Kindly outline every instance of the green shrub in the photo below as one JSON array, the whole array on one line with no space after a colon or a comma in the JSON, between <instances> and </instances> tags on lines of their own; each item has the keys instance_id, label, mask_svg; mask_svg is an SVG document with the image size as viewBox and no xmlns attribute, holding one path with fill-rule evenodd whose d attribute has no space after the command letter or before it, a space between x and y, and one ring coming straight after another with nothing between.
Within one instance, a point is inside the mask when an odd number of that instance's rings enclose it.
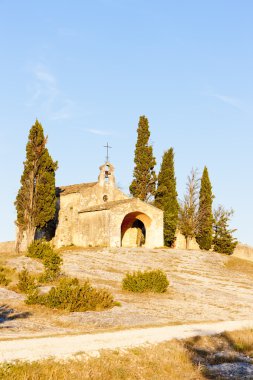
<instances>
[{"instance_id":1,"label":"green shrub","mask_svg":"<svg viewBox=\"0 0 253 380\"><path fill-rule=\"evenodd\" d=\"M27 269L24 269L19 273L18 278L19 280L17 284L18 289L22 292L26 293L30 293L30 292L35 290L36 289L35 278L31 275L29 273Z\"/></svg>"},{"instance_id":2,"label":"green shrub","mask_svg":"<svg viewBox=\"0 0 253 380\"><path fill-rule=\"evenodd\" d=\"M7 286L10 282L10 281L7 277L6 279L5 269L4 267L0 267L0 285Z\"/></svg>"},{"instance_id":3,"label":"green shrub","mask_svg":"<svg viewBox=\"0 0 253 380\"><path fill-rule=\"evenodd\" d=\"M145 271L143 272L139 271L131 273L127 273L122 282L122 286L124 290L141 293L149 291L158 293L162 293L166 291L169 284L169 282L166 275L163 271L159 270L153 270L151 271Z\"/></svg>"},{"instance_id":4,"label":"green shrub","mask_svg":"<svg viewBox=\"0 0 253 380\"><path fill-rule=\"evenodd\" d=\"M41 295L39 293L38 288L32 288L32 290L31 288L27 294L27 299L26 297L25 303L30 305L37 304L41 304L40 301Z\"/></svg>"},{"instance_id":5,"label":"green shrub","mask_svg":"<svg viewBox=\"0 0 253 380\"><path fill-rule=\"evenodd\" d=\"M56 253L52 247L49 242L48 242L43 239L35 240L28 248L28 252L27 256L33 258L37 258L42 260L45 270L43 274L40 278L40 282L47 282L55 280L59 276L60 272L60 268L62 263L61 257Z\"/></svg>"},{"instance_id":6,"label":"green shrub","mask_svg":"<svg viewBox=\"0 0 253 380\"><path fill-rule=\"evenodd\" d=\"M52 254L53 250L49 242L48 242L44 239L40 239L32 242L28 248L27 256L33 258L37 258L43 260L45 256L49 256Z\"/></svg>"},{"instance_id":7,"label":"green shrub","mask_svg":"<svg viewBox=\"0 0 253 380\"><path fill-rule=\"evenodd\" d=\"M113 297L107 290L103 289L96 289L92 287L88 280L81 285L77 279L62 278L57 286L51 288L51 290L46 294L39 295L38 293L34 292L29 294L26 302L29 304L39 304L44 305L51 308L65 309L71 312L76 311L101 310L115 306L116 304L113 299Z\"/></svg>"},{"instance_id":8,"label":"green shrub","mask_svg":"<svg viewBox=\"0 0 253 380\"><path fill-rule=\"evenodd\" d=\"M56 252L53 251L50 253L51 254L44 257L43 262L45 269L45 271L41 278L42 282L52 281L57 278L60 274L60 268L62 263L62 259L61 258Z\"/></svg>"}]
</instances>

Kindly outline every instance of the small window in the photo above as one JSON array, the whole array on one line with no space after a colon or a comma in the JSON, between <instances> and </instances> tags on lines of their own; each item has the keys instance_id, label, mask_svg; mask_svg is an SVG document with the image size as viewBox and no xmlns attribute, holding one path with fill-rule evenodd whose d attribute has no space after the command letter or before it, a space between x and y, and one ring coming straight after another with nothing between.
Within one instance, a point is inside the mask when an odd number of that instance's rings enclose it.
<instances>
[{"instance_id":1,"label":"small window","mask_svg":"<svg viewBox=\"0 0 253 380\"><path fill-rule=\"evenodd\" d=\"M104 202L108 201L108 196L106 195L103 196L103 200Z\"/></svg>"}]
</instances>

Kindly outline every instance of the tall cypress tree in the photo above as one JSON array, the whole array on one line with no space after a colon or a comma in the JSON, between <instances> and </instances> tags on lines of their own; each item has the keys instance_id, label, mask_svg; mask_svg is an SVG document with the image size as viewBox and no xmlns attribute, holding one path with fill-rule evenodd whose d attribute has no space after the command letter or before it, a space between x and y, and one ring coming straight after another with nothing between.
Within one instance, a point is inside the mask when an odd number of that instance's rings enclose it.
<instances>
[{"instance_id":1,"label":"tall cypress tree","mask_svg":"<svg viewBox=\"0 0 253 380\"><path fill-rule=\"evenodd\" d=\"M199 222L198 231L196 239L201 249L209 250L212 245L212 236L213 232L212 227L213 223L212 206L213 196L212 192L212 188L208 173L207 167L205 165L201 179L201 184L199 196L199 203L198 216Z\"/></svg>"},{"instance_id":2,"label":"tall cypress tree","mask_svg":"<svg viewBox=\"0 0 253 380\"><path fill-rule=\"evenodd\" d=\"M132 195L144 201L148 201L151 197L155 195L156 185L156 175L154 169L156 161L153 155L153 149L151 145L149 145L149 138L150 136L148 120L145 116L140 116L137 132L137 141L135 151L135 159L134 157L135 166L133 176L133 180L129 188Z\"/></svg>"},{"instance_id":3,"label":"tall cypress tree","mask_svg":"<svg viewBox=\"0 0 253 380\"><path fill-rule=\"evenodd\" d=\"M16 222L18 229L18 234L16 247L17 251L24 236L27 246L34 240L36 229L45 227L49 221L53 219L55 214L56 208L55 181L55 172L57 168L57 162L53 161L46 147L47 138L44 134L42 125L37 120L31 128L29 133L28 142L26 146L26 159L24 163L24 170L21 179L21 186L18 192L15 203L17 214L17 218Z\"/></svg>"},{"instance_id":4,"label":"tall cypress tree","mask_svg":"<svg viewBox=\"0 0 253 380\"><path fill-rule=\"evenodd\" d=\"M163 210L164 212L164 241L166 246L172 246L175 240L175 234L177 226L178 221L178 217L179 205L177 200L176 181L174 169L174 153L173 148L171 148L164 153L160 170L158 177L158 184L156 193L155 198L155 206Z\"/></svg>"}]
</instances>

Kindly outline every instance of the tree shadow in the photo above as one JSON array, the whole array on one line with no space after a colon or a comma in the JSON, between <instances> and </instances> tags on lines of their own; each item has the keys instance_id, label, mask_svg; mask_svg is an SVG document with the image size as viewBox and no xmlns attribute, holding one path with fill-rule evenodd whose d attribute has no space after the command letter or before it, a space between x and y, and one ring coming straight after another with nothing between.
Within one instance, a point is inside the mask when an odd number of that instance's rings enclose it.
<instances>
[{"instance_id":1,"label":"tree shadow","mask_svg":"<svg viewBox=\"0 0 253 380\"><path fill-rule=\"evenodd\" d=\"M230 379L239 380L245 378L253 379L247 375L252 369L252 364L245 352L242 351L241 353L236 350L236 342L230 337L228 333L224 332L213 336L197 336L189 339L184 342L184 346L187 351L192 364L201 368L201 373L204 379L226 380Z\"/></svg>"},{"instance_id":2,"label":"tree shadow","mask_svg":"<svg viewBox=\"0 0 253 380\"><path fill-rule=\"evenodd\" d=\"M0 307L0 324L17 319L23 319L27 318L33 314L29 312L22 312L18 313L14 311L15 310L11 308L7 305L3 305L1 306Z\"/></svg>"}]
</instances>

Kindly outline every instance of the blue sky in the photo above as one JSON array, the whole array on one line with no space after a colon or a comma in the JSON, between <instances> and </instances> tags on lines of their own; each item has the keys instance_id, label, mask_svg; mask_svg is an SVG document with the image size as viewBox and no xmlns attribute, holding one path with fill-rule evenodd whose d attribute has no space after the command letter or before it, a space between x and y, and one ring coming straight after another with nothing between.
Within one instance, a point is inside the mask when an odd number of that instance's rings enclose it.
<instances>
[{"instance_id":1,"label":"blue sky","mask_svg":"<svg viewBox=\"0 0 253 380\"><path fill-rule=\"evenodd\" d=\"M147 115L150 124L151 140L159 169L163 152L171 146L175 149L175 167L179 198L183 198L187 176L193 167L202 171L205 164L208 168L215 196L215 205L221 204L236 211L230 225L238 229L237 236L240 241L253 245L253 177L252 173L253 155L253 106L253 5L252 1L214 0L206 1L128 0L58 1L0 0L0 101L1 107L0 118L1 198L0 241L13 240L15 235L15 209L13 203L17 193L22 172L28 133L36 118L41 122L48 137L48 148L53 158L58 161L57 186L97 180L98 168L105 159L104 145L108 141L112 147L110 154L111 162L115 165L118 184L126 193L132 178L134 149L139 115Z\"/></svg>"}]
</instances>

